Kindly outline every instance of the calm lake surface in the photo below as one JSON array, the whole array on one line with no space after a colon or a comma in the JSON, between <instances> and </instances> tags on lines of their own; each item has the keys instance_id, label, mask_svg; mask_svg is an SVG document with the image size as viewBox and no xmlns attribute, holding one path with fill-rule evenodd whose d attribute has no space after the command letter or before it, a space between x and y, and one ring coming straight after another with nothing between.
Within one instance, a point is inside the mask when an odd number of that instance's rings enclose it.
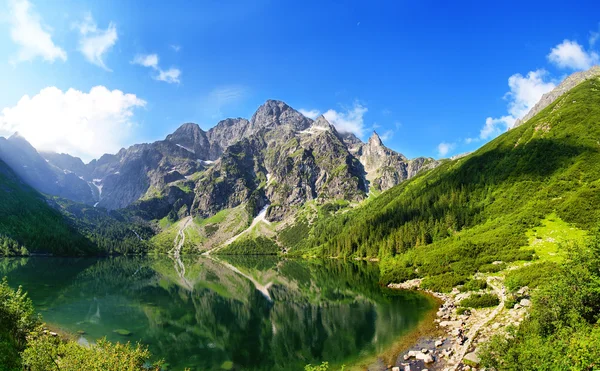
<instances>
[{"instance_id":1,"label":"calm lake surface","mask_svg":"<svg viewBox=\"0 0 600 371\"><path fill-rule=\"evenodd\" d=\"M147 345L155 356L167 360L168 369L179 370L188 367L192 370L302 370L305 364L327 361L332 365L351 364L361 361L371 362L414 329L433 308L434 302L424 295L394 291L377 285L379 270L377 264L333 261L321 262L279 259L268 257L185 257L177 261L167 257L65 258L32 257L0 259L0 277L7 276L12 286L23 285L46 322L71 332L85 331L78 341L86 343L105 337L112 341L140 341Z\"/></svg>"}]
</instances>

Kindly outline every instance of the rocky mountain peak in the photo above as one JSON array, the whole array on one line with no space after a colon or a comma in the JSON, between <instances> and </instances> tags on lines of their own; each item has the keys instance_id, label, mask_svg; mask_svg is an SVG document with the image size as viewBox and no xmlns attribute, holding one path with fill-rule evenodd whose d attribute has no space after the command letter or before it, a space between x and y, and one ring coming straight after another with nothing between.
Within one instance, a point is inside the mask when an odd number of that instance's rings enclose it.
<instances>
[{"instance_id":1,"label":"rocky mountain peak","mask_svg":"<svg viewBox=\"0 0 600 371\"><path fill-rule=\"evenodd\" d=\"M179 127L176 131L168 135L166 139L170 141L180 139L187 139L192 138L196 139L201 137L205 135L205 132L197 124L193 123L185 123Z\"/></svg>"},{"instance_id":2,"label":"rocky mountain peak","mask_svg":"<svg viewBox=\"0 0 600 371\"><path fill-rule=\"evenodd\" d=\"M262 128L272 126L285 125L289 125L295 130L304 130L311 126L312 121L282 101L274 100L267 100L264 104L259 107L252 117L250 121L253 130L257 131Z\"/></svg>"},{"instance_id":3,"label":"rocky mountain peak","mask_svg":"<svg viewBox=\"0 0 600 371\"><path fill-rule=\"evenodd\" d=\"M311 130L314 130L329 131L337 134L337 131L335 127L322 115L321 115L313 122L311 126Z\"/></svg>"},{"instance_id":4,"label":"rocky mountain peak","mask_svg":"<svg viewBox=\"0 0 600 371\"><path fill-rule=\"evenodd\" d=\"M373 131L373 133L369 139L368 142L369 146L383 147L383 143L376 131Z\"/></svg>"}]
</instances>

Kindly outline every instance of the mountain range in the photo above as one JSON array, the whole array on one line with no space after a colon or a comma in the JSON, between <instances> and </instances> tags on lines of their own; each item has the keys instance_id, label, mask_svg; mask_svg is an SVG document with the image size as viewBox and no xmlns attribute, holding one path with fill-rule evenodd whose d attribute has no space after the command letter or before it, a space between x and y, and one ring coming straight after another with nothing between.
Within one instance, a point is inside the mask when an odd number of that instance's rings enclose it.
<instances>
[{"instance_id":1,"label":"mountain range","mask_svg":"<svg viewBox=\"0 0 600 371\"><path fill-rule=\"evenodd\" d=\"M398 256L418 246L428 247L417 252L439 251L442 261L455 259L448 255L462 254L463 244L497 252L477 255L478 263L472 262L473 269L491 259L521 257L520 247L526 245L525 231L552 211L545 206L570 202L563 189L582 189L588 185L570 182L568 176L581 177L583 167L593 179L595 170L576 156L593 155L594 117L599 67L569 77L553 91L547 94L518 125L473 153L439 161L429 158L410 159L386 147L375 132L365 143L352 134L340 132L322 116L313 121L281 101L267 100L249 120L241 118L222 120L207 132L194 123L185 123L163 140L131 146L87 163L71 155L38 151L17 133L6 139L0 137L0 160L5 166L4 189L21 189L6 196L17 200L13 206L27 209L33 189L44 195L45 206L60 213L68 229L97 247L95 251L105 253L141 252L156 249L163 252L201 252L233 245L224 251L272 250L271 245L260 246L259 236L272 239L283 252L310 251L331 256L375 257L381 259ZM33 251L59 252L23 236L28 220L2 218L0 234ZM526 184L544 189L551 176L563 177L561 185L545 191L549 196L525 211L540 196L539 192L530 194ZM414 277L413 268L390 269L398 277ZM570 213L560 216L568 222L578 221ZM502 234L509 226L524 233ZM422 275L427 269L416 268ZM440 274L450 274L446 267Z\"/></svg>"},{"instance_id":2,"label":"mountain range","mask_svg":"<svg viewBox=\"0 0 600 371\"><path fill-rule=\"evenodd\" d=\"M6 138L0 138L0 158L27 184L41 193L59 200L70 201L69 205L81 204L80 210L91 212L89 206L107 211L124 210L147 222L160 220L168 216L172 222L188 217L208 218L223 210L244 207L247 214L244 218L251 220L264 208L268 223L291 219L308 201L322 204L332 201L358 203L373 195L392 187L424 170L436 167L440 161L422 157L410 160L385 146L376 132L365 144L352 133L341 133L322 116L313 121L281 101L269 100L260 106L250 120L239 118L222 120L207 132L194 123L185 123L163 140L130 146L114 154L106 154L88 163L68 154L38 151L18 133Z\"/></svg>"}]
</instances>

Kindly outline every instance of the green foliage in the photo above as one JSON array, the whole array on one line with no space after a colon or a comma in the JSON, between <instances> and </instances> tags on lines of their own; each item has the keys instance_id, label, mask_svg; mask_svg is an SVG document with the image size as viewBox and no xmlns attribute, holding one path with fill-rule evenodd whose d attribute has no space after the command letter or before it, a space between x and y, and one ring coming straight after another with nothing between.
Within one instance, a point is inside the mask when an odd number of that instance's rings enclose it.
<instances>
[{"instance_id":1,"label":"green foliage","mask_svg":"<svg viewBox=\"0 0 600 371\"><path fill-rule=\"evenodd\" d=\"M501 263L499 264L485 264L480 266L478 270L479 272L484 273L496 273L501 271L505 269L506 267L506 263Z\"/></svg>"},{"instance_id":2,"label":"green foliage","mask_svg":"<svg viewBox=\"0 0 600 371\"><path fill-rule=\"evenodd\" d=\"M228 255L274 255L278 254L280 250L278 245L271 240L265 237L258 237L253 239L245 239L233 241L233 242L216 252L215 254Z\"/></svg>"},{"instance_id":3,"label":"green foliage","mask_svg":"<svg viewBox=\"0 0 600 371\"><path fill-rule=\"evenodd\" d=\"M430 276L423 279L421 285L422 288L438 292L450 292L454 286L460 285L465 283L467 279L467 275L462 275L451 272L450 273L446 273L435 276Z\"/></svg>"},{"instance_id":4,"label":"green foliage","mask_svg":"<svg viewBox=\"0 0 600 371\"><path fill-rule=\"evenodd\" d=\"M68 371L91 370L138 371L151 369L160 370L160 362L153 365L149 364L150 354L146 348L138 344L134 347L129 344L111 343L105 340L101 340L95 345L86 348L72 341L66 342L42 330L42 325L39 317L34 314L34 308L31 301L19 286L16 291L9 287L7 280L3 279L0 283L0 370L19 370L44 371L57 369Z\"/></svg>"},{"instance_id":5,"label":"green foliage","mask_svg":"<svg viewBox=\"0 0 600 371\"><path fill-rule=\"evenodd\" d=\"M304 371L326 371L330 370L329 363L327 362L323 362L319 365L316 365L314 366L310 364L309 364L304 367ZM342 365L340 369L340 371L344 371L345 369L345 365Z\"/></svg>"},{"instance_id":6,"label":"green foliage","mask_svg":"<svg viewBox=\"0 0 600 371\"><path fill-rule=\"evenodd\" d=\"M472 295L460 301L459 305L462 307L473 308L482 308L491 307L499 305L500 301L497 295L493 294L485 293L487 294L476 295Z\"/></svg>"},{"instance_id":7,"label":"green foliage","mask_svg":"<svg viewBox=\"0 0 600 371\"><path fill-rule=\"evenodd\" d=\"M32 371L44 371L54 369L69 371L92 370L123 371L160 370L160 363L152 365L149 361L151 356L149 351L139 344L133 346L129 343L124 344L118 343L111 343L103 339L87 348L74 342L64 342L45 335L40 336L34 336L23 353L23 363Z\"/></svg>"},{"instance_id":8,"label":"green foliage","mask_svg":"<svg viewBox=\"0 0 600 371\"><path fill-rule=\"evenodd\" d=\"M319 248L323 256L350 257L378 257L382 262L382 284L392 279L410 277L414 272L432 287L447 289L450 283L457 283L479 271L488 272L504 268L490 265L494 261L510 262L533 259L536 246L530 243L527 232L553 213L571 227L589 230L600 216L600 154L597 143L600 132L600 93L596 79L581 84L525 124L502 135L472 154L458 160L445 162L435 169L417 176L387 191L360 207L317 221L303 246L306 250Z\"/></svg>"},{"instance_id":9,"label":"green foliage","mask_svg":"<svg viewBox=\"0 0 600 371\"><path fill-rule=\"evenodd\" d=\"M19 353L25 349L28 334L36 329L40 325L40 321L34 314L34 309L31 301L20 287L16 290L11 289L8 284L5 277L0 283L0 369L13 370L21 369L21 362Z\"/></svg>"},{"instance_id":10,"label":"green foliage","mask_svg":"<svg viewBox=\"0 0 600 371\"><path fill-rule=\"evenodd\" d=\"M483 290L487 288L487 283L485 280L481 279L470 279L466 281L464 285L458 289L462 292L474 291Z\"/></svg>"},{"instance_id":11,"label":"green foliage","mask_svg":"<svg viewBox=\"0 0 600 371\"><path fill-rule=\"evenodd\" d=\"M457 316L458 315L469 314L470 316L471 312L469 308L461 307L460 307L456 309Z\"/></svg>"},{"instance_id":12,"label":"green foliage","mask_svg":"<svg viewBox=\"0 0 600 371\"><path fill-rule=\"evenodd\" d=\"M301 248L303 244L308 236L310 229L307 221L303 219L297 221L293 224L285 228L279 233L278 238L281 243L285 246L292 249L296 249Z\"/></svg>"},{"instance_id":13,"label":"green foliage","mask_svg":"<svg viewBox=\"0 0 600 371\"><path fill-rule=\"evenodd\" d=\"M304 370L307 371L327 371L329 370L329 366L328 362L323 362L322 364L313 366L310 364L305 366Z\"/></svg>"},{"instance_id":14,"label":"green foliage","mask_svg":"<svg viewBox=\"0 0 600 371\"><path fill-rule=\"evenodd\" d=\"M554 266L554 275L551 280L539 280L537 289L532 296L533 305L529 316L518 329L513 330L509 339L501 336L493 337L480 354L484 366L500 370L588 370L597 369L600 356L600 328L597 323L600 318L600 241L595 237L587 246L573 249L564 263L560 266Z\"/></svg>"},{"instance_id":15,"label":"green foliage","mask_svg":"<svg viewBox=\"0 0 600 371\"><path fill-rule=\"evenodd\" d=\"M43 253L51 253L59 255L80 255L93 253L97 251L92 243L75 229L69 220L58 211L50 206L48 201L39 193L23 183L5 163L0 160L0 237L0 244L7 242L7 247L0 249L0 254L15 255L21 255L21 246L30 252Z\"/></svg>"},{"instance_id":16,"label":"green foliage","mask_svg":"<svg viewBox=\"0 0 600 371\"><path fill-rule=\"evenodd\" d=\"M525 266L509 271L506 275L505 284L509 290L513 291L521 287L535 288L551 280L559 269L559 264L552 262L537 262L530 265Z\"/></svg>"},{"instance_id":17,"label":"green foliage","mask_svg":"<svg viewBox=\"0 0 600 371\"><path fill-rule=\"evenodd\" d=\"M127 211L110 211L100 208L95 208L91 206L80 204L67 200L55 198L54 200L61 207L61 211L71 220L76 229L98 248L98 253L111 255L118 254L142 254L148 252L151 247L149 240L154 234L152 228L145 222L127 214Z\"/></svg>"},{"instance_id":18,"label":"green foliage","mask_svg":"<svg viewBox=\"0 0 600 371\"><path fill-rule=\"evenodd\" d=\"M0 235L0 256L25 256L29 254L28 250L24 246L20 246L17 241L7 236Z\"/></svg>"}]
</instances>

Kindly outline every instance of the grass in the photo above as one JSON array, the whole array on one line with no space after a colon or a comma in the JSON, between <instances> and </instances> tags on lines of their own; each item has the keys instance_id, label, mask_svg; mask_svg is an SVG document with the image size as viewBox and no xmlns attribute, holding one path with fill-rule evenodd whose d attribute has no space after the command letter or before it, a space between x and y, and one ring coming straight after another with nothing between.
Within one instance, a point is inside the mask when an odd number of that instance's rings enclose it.
<instances>
[{"instance_id":1,"label":"grass","mask_svg":"<svg viewBox=\"0 0 600 371\"><path fill-rule=\"evenodd\" d=\"M541 221L541 225L530 229L526 234L530 244L525 248L533 248L540 260L561 263L565 257L565 251L560 248L560 246L569 243L584 244L589 232L580 229L564 221L555 213L552 213Z\"/></svg>"},{"instance_id":2,"label":"grass","mask_svg":"<svg viewBox=\"0 0 600 371\"><path fill-rule=\"evenodd\" d=\"M220 211L214 215L210 217L205 219L199 218L194 218L194 220L199 226L203 226L207 224L217 224L222 222L226 220L228 216L232 211L234 209L225 209Z\"/></svg>"}]
</instances>

